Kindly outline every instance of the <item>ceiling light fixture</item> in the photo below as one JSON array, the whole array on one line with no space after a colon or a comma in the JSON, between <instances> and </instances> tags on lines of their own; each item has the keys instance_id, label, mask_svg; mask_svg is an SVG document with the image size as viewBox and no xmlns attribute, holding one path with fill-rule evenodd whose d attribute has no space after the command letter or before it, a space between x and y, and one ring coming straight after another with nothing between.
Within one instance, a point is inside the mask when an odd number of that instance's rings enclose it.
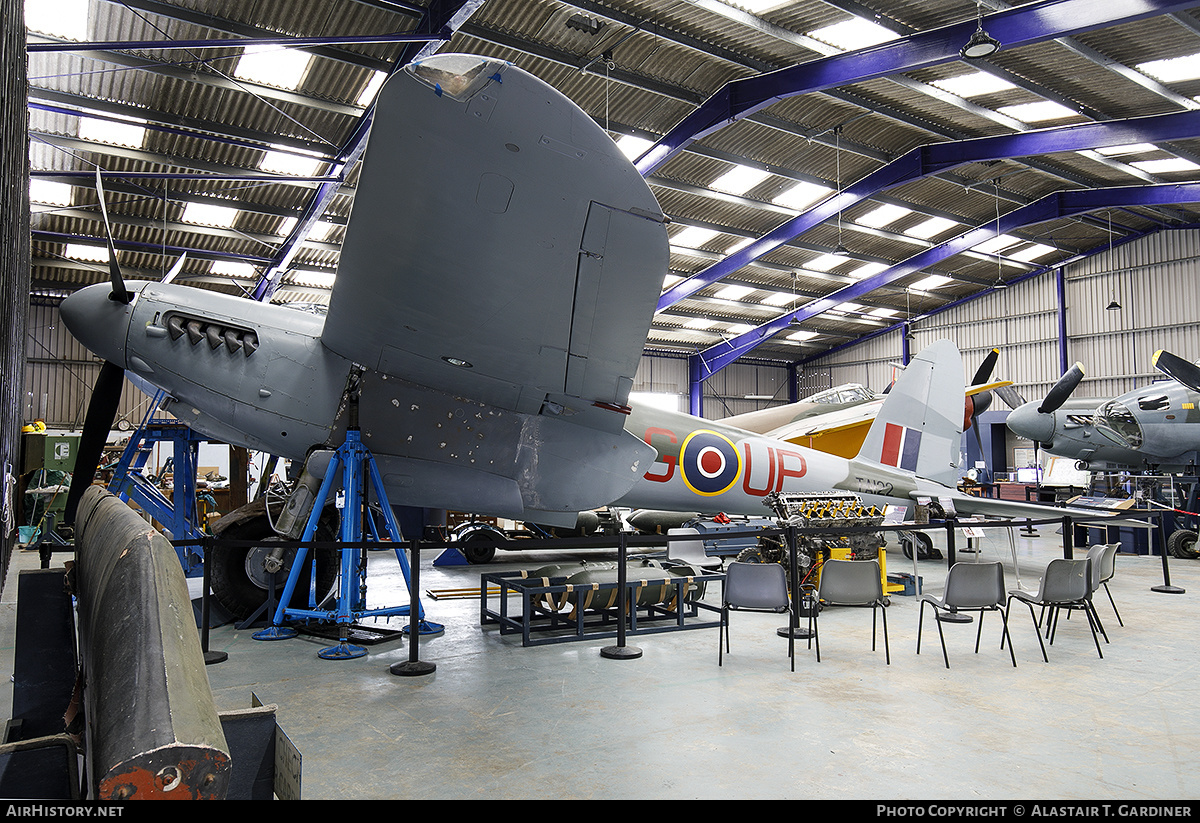
<instances>
[{"instance_id":1,"label":"ceiling light fixture","mask_svg":"<svg viewBox=\"0 0 1200 823\"><path fill-rule=\"evenodd\" d=\"M1001 47L1000 42L986 33L982 26L982 2L977 2L977 28L960 51L962 57L968 59L977 59L987 57L996 53Z\"/></svg>"},{"instance_id":2,"label":"ceiling light fixture","mask_svg":"<svg viewBox=\"0 0 1200 823\"><path fill-rule=\"evenodd\" d=\"M1110 274L1115 274L1115 270L1113 264L1113 247L1112 224L1112 214L1109 210L1108 217L1108 247L1107 251L1108 263L1108 267ZM1119 311L1122 307L1117 300L1114 287L1112 298L1106 308L1107 311Z\"/></svg>"}]
</instances>

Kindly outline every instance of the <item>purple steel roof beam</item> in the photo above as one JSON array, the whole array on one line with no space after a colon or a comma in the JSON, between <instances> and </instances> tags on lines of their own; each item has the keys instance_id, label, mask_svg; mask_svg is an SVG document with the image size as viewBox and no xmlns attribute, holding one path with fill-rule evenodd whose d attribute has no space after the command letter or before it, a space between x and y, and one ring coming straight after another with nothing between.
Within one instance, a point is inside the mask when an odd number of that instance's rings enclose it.
<instances>
[{"instance_id":1,"label":"purple steel roof beam","mask_svg":"<svg viewBox=\"0 0 1200 823\"><path fill-rule=\"evenodd\" d=\"M1106 208L1200 202L1200 183L1181 183L1056 192L1008 213L995 222L971 230L914 256L878 274L849 285L824 297L814 300L763 325L715 345L700 353L702 378L708 377L751 351L761 343L788 327L792 319L803 320L816 316L844 302L854 300L947 258L970 249L988 239L1023 226Z\"/></svg>"},{"instance_id":2,"label":"purple steel roof beam","mask_svg":"<svg viewBox=\"0 0 1200 823\"><path fill-rule=\"evenodd\" d=\"M1200 111L1187 111L1163 115L1052 128L954 142L938 143L916 148L799 215L784 222L754 242L675 285L661 295L657 309L661 311L707 287L776 249L840 212L880 191L957 166L979 161L1020 157L1145 142L1162 142L1200 136Z\"/></svg>"},{"instance_id":3,"label":"purple steel roof beam","mask_svg":"<svg viewBox=\"0 0 1200 823\"><path fill-rule=\"evenodd\" d=\"M634 163L643 175L653 172L690 143L783 99L960 59L959 50L975 30L977 20L973 19L853 52L830 56L776 71L732 81L685 118ZM1148 0L1116 4L1107 0L1045 0L984 16L983 26L1006 50L1182 10L1194 5L1194 1Z\"/></svg>"}]
</instances>

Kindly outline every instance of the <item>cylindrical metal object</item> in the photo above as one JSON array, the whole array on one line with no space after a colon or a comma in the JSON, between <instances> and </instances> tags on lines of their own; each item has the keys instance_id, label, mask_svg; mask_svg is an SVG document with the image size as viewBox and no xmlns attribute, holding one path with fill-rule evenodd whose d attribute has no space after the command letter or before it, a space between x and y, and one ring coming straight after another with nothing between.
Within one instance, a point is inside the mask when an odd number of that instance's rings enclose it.
<instances>
[{"instance_id":1,"label":"cylindrical metal object","mask_svg":"<svg viewBox=\"0 0 1200 823\"><path fill-rule=\"evenodd\" d=\"M96 485L84 494L76 518L76 592L79 602L80 652L86 680L84 700L88 719L88 774L98 799L223 799L233 768L205 669L204 659L183 571L172 545L125 504Z\"/></svg>"}]
</instances>

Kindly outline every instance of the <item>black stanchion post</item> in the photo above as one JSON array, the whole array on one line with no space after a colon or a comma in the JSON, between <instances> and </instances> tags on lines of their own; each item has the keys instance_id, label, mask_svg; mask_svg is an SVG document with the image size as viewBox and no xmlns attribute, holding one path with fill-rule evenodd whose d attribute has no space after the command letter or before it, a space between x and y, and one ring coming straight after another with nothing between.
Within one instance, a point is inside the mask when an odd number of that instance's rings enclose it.
<instances>
[{"instance_id":1,"label":"black stanchion post","mask_svg":"<svg viewBox=\"0 0 1200 823\"><path fill-rule=\"evenodd\" d=\"M946 519L947 543L947 568L952 567L956 560L955 532L956 522L955 518L952 516Z\"/></svg>"},{"instance_id":2,"label":"black stanchion post","mask_svg":"<svg viewBox=\"0 0 1200 823\"><path fill-rule=\"evenodd\" d=\"M411 540L410 585L409 657L407 661L392 664L389 668L390 673L400 676L417 676L429 674L436 670L435 664L419 660L419 646L421 611L419 596L420 554L420 539Z\"/></svg>"},{"instance_id":3,"label":"black stanchion post","mask_svg":"<svg viewBox=\"0 0 1200 823\"><path fill-rule=\"evenodd\" d=\"M791 590L792 612L788 626L777 629L777 635L783 637L792 637L800 639L808 639L811 633L807 627L800 628L798 624L803 598L801 594L798 576L798 562L799 547L797 529L794 525L790 525L785 528L784 538L790 554L789 573Z\"/></svg>"},{"instance_id":4,"label":"black stanchion post","mask_svg":"<svg viewBox=\"0 0 1200 823\"><path fill-rule=\"evenodd\" d=\"M210 560L213 554L214 542L211 536L207 535L202 538L201 547L203 552L202 571L201 620L201 645L204 661L206 665L223 662L228 659L228 654L224 652L213 652L209 650L210 610Z\"/></svg>"},{"instance_id":5,"label":"black stanchion post","mask_svg":"<svg viewBox=\"0 0 1200 823\"><path fill-rule=\"evenodd\" d=\"M617 645L604 647L600 651L602 657L613 659L633 659L642 657L641 648L625 646L626 633L625 629L628 605L626 563L627 537L623 531L618 537L618 612Z\"/></svg>"},{"instance_id":6,"label":"black stanchion post","mask_svg":"<svg viewBox=\"0 0 1200 823\"><path fill-rule=\"evenodd\" d=\"M1161 544L1161 561L1164 581L1162 585L1151 587L1151 590L1157 593L1164 593L1177 594L1184 593L1185 589L1172 585L1170 579L1168 560L1167 542L1165 532L1163 528L1164 516L1158 513L1160 535L1162 535ZM1147 544L1151 543L1148 537Z\"/></svg>"},{"instance_id":7,"label":"black stanchion post","mask_svg":"<svg viewBox=\"0 0 1200 823\"><path fill-rule=\"evenodd\" d=\"M1062 517L1062 530L1064 554L1064 559L1071 559L1073 556L1073 540L1072 519L1068 516Z\"/></svg>"}]
</instances>

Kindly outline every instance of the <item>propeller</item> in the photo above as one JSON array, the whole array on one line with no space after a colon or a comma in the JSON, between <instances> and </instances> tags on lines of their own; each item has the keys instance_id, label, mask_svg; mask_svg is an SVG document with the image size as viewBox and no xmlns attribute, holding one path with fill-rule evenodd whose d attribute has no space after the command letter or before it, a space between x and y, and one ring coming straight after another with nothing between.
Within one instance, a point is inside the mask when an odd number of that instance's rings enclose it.
<instances>
[{"instance_id":1,"label":"propeller","mask_svg":"<svg viewBox=\"0 0 1200 823\"><path fill-rule=\"evenodd\" d=\"M1038 409L1039 413L1046 414L1056 411L1068 398L1081 381L1084 375L1084 371L1081 363L1077 362L1054 384L1046 395Z\"/></svg>"},{"instance_id":2,"label":"propeller","mask_svg":"<svg viewBox=\"0 0 1200 823\"><path fill-rule=\"evenodd\" d=\"M64 523L73 526L79 502L85 491L92 483L119 406L125 378L125 368L110 361L104 361L93 389L89 403L64 510ZM131 303L133 295L126 287L118 262L105 200L100 169L96 169L96 187L104 223L109 257L109 276L113 288L108 299L125 304Z\"/></svg>"},{"instance_id":3,"label":"propeller","mask_svg":"<svg viewBox=\"0 0 1200 823\"><path fill-rule=\"evenodd\" d=\"M1196 391L1200 391L1200 367L1164 350L1159 350L1153 355L1152 362L1157 369L1187 387Z\"/></svg>"},{"instance_id":4,"label":"propeller","mask_svg":"<svg viewBox=\"0 0 1200 823\"><path fill-rule=\"evenodd\" d=\"M977 370L971 382L971 385L981 385L986 383L990 380L992 372L997 361L999 353L999 348L993 348L988 354Z\"/></svg>"},{"instance_id":5,"label":"propeller","mask_svg":"<svg viewBox=\"0 0 1200 823\"><path fill-rule=\"evenodd\" d=\"M106 205L100 168L96 168L96 187L105 228L109 258L109 273L113 288L109 298L127 304L132 301L132 293L126 289L121 271L118 262Z\"/></svg>"}]
</instances>

